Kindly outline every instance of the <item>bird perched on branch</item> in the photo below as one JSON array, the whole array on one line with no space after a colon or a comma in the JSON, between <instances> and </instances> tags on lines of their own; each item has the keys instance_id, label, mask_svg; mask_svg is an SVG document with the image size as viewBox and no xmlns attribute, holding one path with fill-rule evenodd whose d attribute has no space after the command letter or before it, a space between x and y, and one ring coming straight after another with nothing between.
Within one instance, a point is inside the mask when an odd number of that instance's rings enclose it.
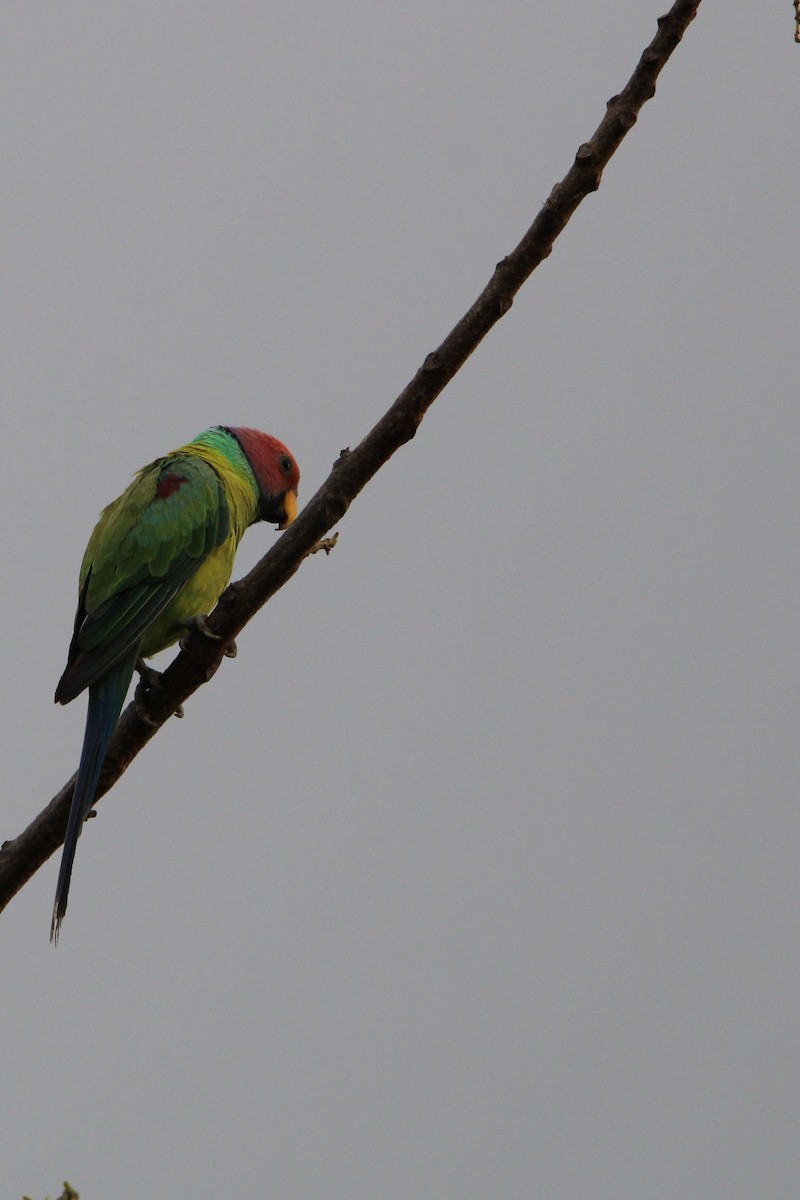
<instances>
[{"instance_id":1,"label":"bird perched on branch","mask_svg":"<svg viewBox=\"0 0 800 1200\"><path fill-rule=\"evenodd\" d=\"M236 549L247 526L263 519L284 530L296 517L299 470L291 452L276 438L251 428L217 426L139 471L125 493L104 509L89 540L80 571L78 605L67 664L55 693L56 702L66 704L88 687L89 697L85 736L69 815L51 923L51 940L56 942L65 912L77 840L94 800L101 767L135 669L149 671L141 661L175 643L192 628L204 629L204 619L230 581Z\"/></svg>"}]
</instances>

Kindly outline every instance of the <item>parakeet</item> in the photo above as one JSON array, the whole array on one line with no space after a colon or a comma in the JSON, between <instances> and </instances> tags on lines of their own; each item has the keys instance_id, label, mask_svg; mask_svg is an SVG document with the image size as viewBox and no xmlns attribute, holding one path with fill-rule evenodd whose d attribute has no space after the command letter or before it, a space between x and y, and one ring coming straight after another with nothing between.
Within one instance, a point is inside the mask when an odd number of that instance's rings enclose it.
<instances>
[{"instance_id":1,"label":"parakeet","mask_svg":"<svg viewBox=\"0 0 800 1200\"><path fill-rule=\"evenodd\" d=\"M84 742L69 815L51 923L51 940L56 942L65 912L77 840L93 803L100 770L137 663L174 643L211 610L230 580L236 548L246 528L259 520L274 522L281 530L296 518L299 472L295 459L281 441L251 428L216 426L139 471L125 492L103 510L89 541L80 570L78 607L66 666L55 693L56 702L66 704L88 687L89 699Z\"/></svg>"}]
</instances>

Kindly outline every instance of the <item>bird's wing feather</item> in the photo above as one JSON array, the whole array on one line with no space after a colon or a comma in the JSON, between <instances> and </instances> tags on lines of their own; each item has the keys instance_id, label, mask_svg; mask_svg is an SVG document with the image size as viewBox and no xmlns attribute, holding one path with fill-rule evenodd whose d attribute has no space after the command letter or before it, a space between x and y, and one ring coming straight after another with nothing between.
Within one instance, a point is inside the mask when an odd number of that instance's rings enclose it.
<instances>
[{"instance_id":1,"label":"bird's wing feather","mask_svg":"<svg viewBox=\"0 0 800 1200\"><path fill-rule=\"evenodd\" d=\"M214 548L228 537L230 518L224 487L217 473L204 461L186 453L161 459L139 473L125 493L105 509L90 540L81 569L80 598L68 663L55 697L65 703L103 675L142 640L143 635Z\"/></svg>"}]
</instances>

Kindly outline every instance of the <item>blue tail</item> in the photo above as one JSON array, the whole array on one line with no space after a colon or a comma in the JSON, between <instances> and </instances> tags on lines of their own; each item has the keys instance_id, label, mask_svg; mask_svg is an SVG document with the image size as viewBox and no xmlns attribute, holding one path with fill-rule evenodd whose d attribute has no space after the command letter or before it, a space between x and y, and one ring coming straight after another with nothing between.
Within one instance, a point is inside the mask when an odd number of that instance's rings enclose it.
<instances>
[{"instance_id":1,"label":"blue tail","mask_svg":"<svg viewBox=\"0 0 800 1200\"><path fill-rule=\"evenodd\" d=\"M87 718L82 752L71 803L51 922L50 941L57 943L61 924L65 914L73 864L78 838L94 802L98 780L109 742L118 720L133 673L138 646L101 679L90 685Z\"/></svg>"}]
</instances>

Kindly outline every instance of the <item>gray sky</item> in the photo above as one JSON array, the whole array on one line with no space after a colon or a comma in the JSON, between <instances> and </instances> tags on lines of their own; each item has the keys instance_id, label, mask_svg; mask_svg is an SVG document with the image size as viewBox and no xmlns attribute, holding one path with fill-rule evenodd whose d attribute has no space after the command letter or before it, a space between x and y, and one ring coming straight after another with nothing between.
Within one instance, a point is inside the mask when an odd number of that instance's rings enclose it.
<instances>
[{"instance_id":1,"label":"gray sky","mask_svg":"<svg viewBox=\"0 0 800 1200\"><path fill-rule=\"evenodd\" d=\"M0 1194L41 1198L69 1178L87 1200L201 1195L296 1200L753 1200L798 1195L798 673L797 669L798 71L791 4L705 3L635 128L541 270L404 449L352 506L333 556L313 558L240 638L240 652L131 767L81 839L60 948L47 943L58 860L54 857L0 917L3 984ZM5 587L3 838L16 835L77 767L86 704L52 705L71 630L80 558L97 514L141 465L217 422L258 425L284 439L299 459L308 499L343 446L357 443L459 316L530 221L629 75L667 2L290 4L5 1L0 28L2 114ZM244 539L239 574L275 539L261 526Z\"/></svg>"}]
</instances>

